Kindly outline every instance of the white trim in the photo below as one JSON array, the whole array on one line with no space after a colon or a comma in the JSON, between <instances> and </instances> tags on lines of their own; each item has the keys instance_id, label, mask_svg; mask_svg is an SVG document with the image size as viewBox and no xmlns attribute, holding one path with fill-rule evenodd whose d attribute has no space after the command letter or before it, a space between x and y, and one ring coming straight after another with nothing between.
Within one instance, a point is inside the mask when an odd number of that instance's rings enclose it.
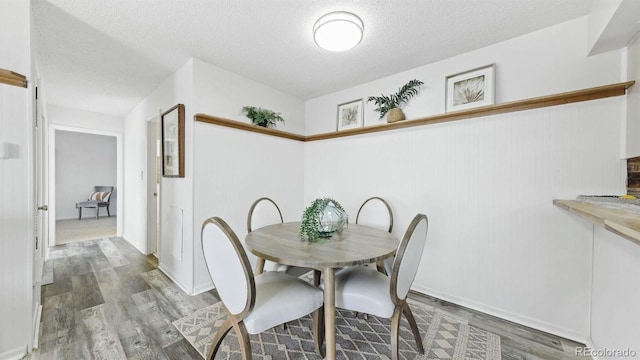
<instances>
[{"instance_id":1,"label":"white trim","mask_svg":"<svg viewBox=\"0 0 640 360\"><path fill-rule=\"evenodd\" d=\"M67 126L63 125L49 124L49 146L48 150L49 156L48 162L49 174L49 179L55 179L55 132L58 130L83 133L116 137L117 159L117 173L116 188L119 196L116 207L116 214L123 214L124 198L124 153L123 151L124 147L123 141L124 134L120 132L114 132ZM50 180L48 184L49 204L49 214L48 218L49 234L49 246L55 246L55 219L56 221L55 210L56 201L55 192L55 181ZM117 231L116 236L123 237L123 217L117 216Z\"/></svg>"},{"instance_id":2,"label":"white trim","mask_svg":"<svg viewBox=\"0 0 640 360\"><path fill-rule=\"evenodd\" d=\"M34 322L33 326L34 330L34 337L32 349L37 349L39 345L39 339L40 323L43 307L38 301L38 303L36 313L34 317ZM37 284L38 287L41 284Z\"/></svg>"},{"instance_id":3,"label":"white trim","mask_svg":"<svg viewBox=\"0 0 640 360\"><path fill-rule=\"evenodd\" d=\"M215 287L212 282L210 282L208 283L199 285L194 287L192 296L193 295L196 295L215 289Z\"/></svg>"},{"instance_id":4,"label":"white trim","mask_svg":"<svg viewBox=\"0 0 640 360\"><path fill-rule=\"evenodd\" d=\"M196 295L191 291L182 286L171 273L167 268L160 263L157 268L164 273L170 280L182 290L186 293L191 296Z\"/></svg>"},{"instance_id":5,"label":"white trim","mask_svg":"<svg viewBox=\"0 0 640 360\"><path fill-rule=\"evenodd\" d=\"M598 349L590 338L585 341L586 348L587 347L593 349ZM600 358L596 356L593 356L592 359L595 360L599 360Z\"/></svg>"},{"instance_id":6,"label":"white trim","mask_svg":"<svg viewBox=\"0 0 640 360\"><path fill-rule=\"evenodd\" d=\"M588 334L581 334L569 329L564 328L528 317L506 311L505 310L483 304L470 300L455 296L432 289L424 287L414 287L412 290L440 299L465 307L509 321L538 330L544 332L582 343L586 343L589 338Z\"/></svg>"},{"instance_id":7,"label":"white trim","mask_svg":"<svg viewBox=\"0 0 640 360\"><path fill-rule=\"evenodd\" d=\"M128 239L125 235L119 236L126 241L135 248L142 254L146 256L150 254L146 254L146 252L141 249L134 243L129 240Z\"/></svg>"},{"instance_id":8,"label":"white trim","mask_svg":"<svg viewBox=\"0 0 640 360\"><path fill-rule=\"evenodd\" d=\"M5 352L1 354L0 355L0 360L17 360L21 359L28 353L26 349L28 349L26 345L19 347Z\"/></svg>"}]
</instances>

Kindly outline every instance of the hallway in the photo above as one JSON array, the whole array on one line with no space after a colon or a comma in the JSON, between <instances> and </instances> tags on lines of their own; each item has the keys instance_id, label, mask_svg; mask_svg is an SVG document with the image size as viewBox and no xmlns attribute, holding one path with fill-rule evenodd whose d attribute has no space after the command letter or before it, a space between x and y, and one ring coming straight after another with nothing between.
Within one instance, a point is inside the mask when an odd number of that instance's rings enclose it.
<instances>
[{"instance_id":1,"label":"hallway","mask_svg":"<svg viewBox=\"0 0 640 360\"><path fill-rule=\"evenodd\" d=\"M53 262L53 284L44 286L42 292L43 312L38 350L29 359L200 359L199 355L174 327L171 322L218 301L211 291L194 297L187 295L157 269L157 259L152 256L144 256L122 238L107 238L59 246L52 248L49 262Z\"/></svg>"}]
</instances>

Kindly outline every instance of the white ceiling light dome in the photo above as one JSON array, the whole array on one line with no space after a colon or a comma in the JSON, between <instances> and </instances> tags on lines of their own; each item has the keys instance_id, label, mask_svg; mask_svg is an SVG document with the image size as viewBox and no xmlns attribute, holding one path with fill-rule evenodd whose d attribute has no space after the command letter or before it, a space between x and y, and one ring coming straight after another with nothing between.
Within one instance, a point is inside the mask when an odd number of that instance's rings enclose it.
<instances>
[{"instance_id":1,"label":"white ceiling light dome","mask_svg":"<svg viewBox=\"0 0 640 360\"><path fill-rule=\"evenodd\" d=\"M319 18L314 25L313 30L313 34L314 40L318 46L326 50L334 52L346 51L358 45L362 39L364 26L362 20L357 16L348 12L339 11L329 13Z\"/></svg>"}]
</instances>

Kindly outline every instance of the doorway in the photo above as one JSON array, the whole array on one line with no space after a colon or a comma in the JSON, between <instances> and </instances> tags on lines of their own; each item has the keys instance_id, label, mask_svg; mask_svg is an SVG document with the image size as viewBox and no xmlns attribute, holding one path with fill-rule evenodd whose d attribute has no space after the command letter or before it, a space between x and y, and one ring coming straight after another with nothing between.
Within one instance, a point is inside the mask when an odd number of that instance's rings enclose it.
<instances>
[{"instance_id":1,"label":"doorway","mask_svg":"<svg viewBox=\"0 0 640 360\"><path fill-rule=\"evenodd\" d=\"M88 239L86 230L91 226L97 226L99 231L104 231L107 221L115 222L115 232L109 236L122 236L122 213L122 201L118 201L118 193L122 194L123 175L122 166L122 134L86 129L55 125L51 125L49 133L49 192L49 246L54 246L62 243L57 239L59 220L69 220L69 222L82 222L81 226L77 226L66 233L73 237L79 235L75 240ZM96 220L96 209L83 209L82 220L78 220L78 211L75 207L75 203L86 199L95 186L115 186L110 208L113 218L108 217L106 209L100 209L100 218ZM115 162L108 172L113 172L111 180L103 175L105 170L101 170L99 165L87 165L87 161L91 164L91 155L97 153L111 151L110 162ZM94 175L102 175L97 178L90 178ZM90 169L81 169L85 165ZM115 144L109 147L105 144ZM98 234L96 238L102 237Z\"/></svg>"},{"instance_id":2,"label":"doorway","mask_svg":"<svg viewBox=\"0 0 640 360\"><path fill-rule=\"evenodd\" d=\"M147 219L147 253L152 254L158 258L159 228L159 206L161 177L160 170L161 162L160 148L161 144L160 139L160 122L159 118L155 118L147 122Z\"/></svg>"}]
</instances>

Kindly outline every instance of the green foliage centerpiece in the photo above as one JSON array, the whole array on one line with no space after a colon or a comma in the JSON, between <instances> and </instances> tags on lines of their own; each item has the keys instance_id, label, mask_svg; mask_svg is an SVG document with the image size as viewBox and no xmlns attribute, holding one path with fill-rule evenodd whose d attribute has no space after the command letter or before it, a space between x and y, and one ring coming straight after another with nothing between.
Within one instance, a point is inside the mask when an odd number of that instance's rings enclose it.
<instances>
[{"instance_id":1,"label":"green foliage centerpiece","mask_svg":"<svg viewBox=\"0 0 640 360\"><path fill-rule=\"evenodd\" d=\"M389 122L394 122L405 118L400 107L414 96L418 94L418 89L423 83L421 80L413 79L399 89L397 93L389 95L380 94L382 96L371 96L367 99L367 103L373 101L376 106L378 107L373 110L380 112L380 120L388 113L389 113L387 120Z\"/></svg>"},{"instance_id":2,"label":"green foliage centerpiece","mask_svg":"<svg viewBox=\"0 0 640 360\"><path fill-rule=\"evenodd\" d=\"M307 239L311 242L320 242L324 238L330 237L336 232L341 230L347 222L347 215L340 203L331 198L317 198L312 202L310 206L305 209L302 216L302 223L300 229L300 238Z\"/></svg>"},{"instance_id":3,"label":"green foliage centerpiece","mask_svg":"<svg viewBox=\"0 0 640 360\"><path fill-rule=\"evenodd\" d=\"M280 114L271 110L263 108L252 106L244 106L243 110L247 115L247 117L251 119L253 124L259 126L268 128L275 127L278 121L284 122L284 120Z\"/></svg>"}]
</instances>

